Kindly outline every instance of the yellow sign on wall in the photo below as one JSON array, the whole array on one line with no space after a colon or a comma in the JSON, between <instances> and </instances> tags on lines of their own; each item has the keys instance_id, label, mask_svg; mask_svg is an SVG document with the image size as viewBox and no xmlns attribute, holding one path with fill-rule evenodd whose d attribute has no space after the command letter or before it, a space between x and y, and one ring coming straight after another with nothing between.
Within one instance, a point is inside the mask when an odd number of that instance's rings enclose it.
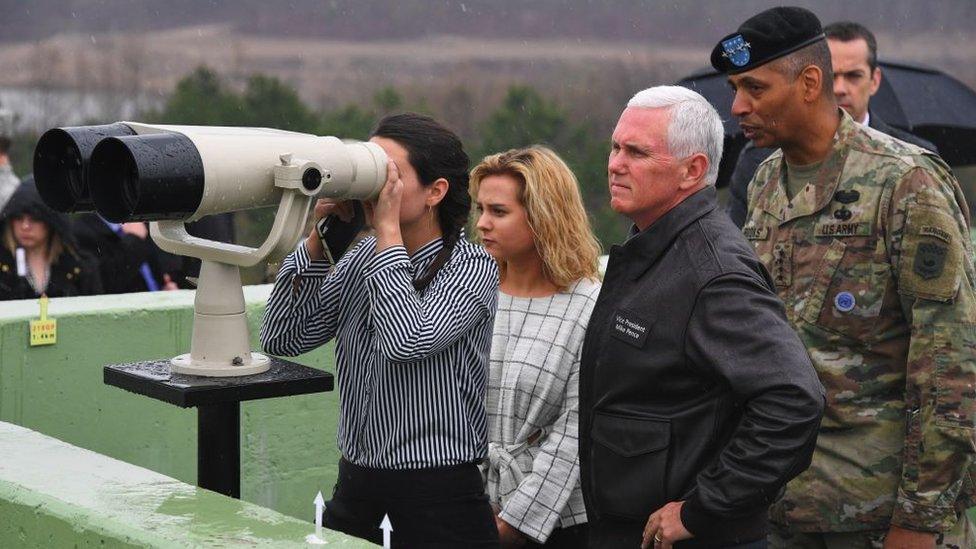
<instances>
[{"instance_id":1,"label":"yellow sign on wall","mask_svg":"<svg viewBox=\"0 0 976 549\"><path fill-rule=\"evenodd\" d=\"M56 319L47 317L48 301L47 296L43 296L39 299L40 311L40 319L29 321L30 339L30 346L51 345L56 343L57 337L57 324Z\"/></svg>"}]
</instances>

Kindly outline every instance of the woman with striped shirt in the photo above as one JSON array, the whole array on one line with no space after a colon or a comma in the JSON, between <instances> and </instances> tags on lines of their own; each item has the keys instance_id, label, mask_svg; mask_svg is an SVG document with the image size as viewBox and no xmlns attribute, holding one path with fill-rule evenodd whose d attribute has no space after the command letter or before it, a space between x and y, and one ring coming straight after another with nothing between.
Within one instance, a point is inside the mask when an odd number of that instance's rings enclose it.
<instances>
[{"instance_id":1,"label":"woman with striped shirt","mask_svg":"<svg viewBox=\"0 0 976 549\"><path fill-rule=\"evenodd\" d=\"M502 547L540 546L571 549L587 547L586 517L579 480L578 433L579 358L586 327L600 289L597 266L599 247L588 223L575 177L565 163L550 149L536 146L486 157L472 172L471 187L480 213L477 225L484 245L500 266L501 284L492 340L488 391L489 461L484 467L489 498L497 510L496 523Z\"/></svg>"},{"instance_id":2,"label":"woman with striped shirt","mask_svg":"<svg viewBox=\"0 0 976 549\"><path fill-rule=\"evenodd\" d=\"M283 262L261 327L262 346L272 354L294 356L336 339L336 368L340 398L338 445L342 455L332 500L326 503L325 526L382 544L381 522L387 514L392 525L394 547L497 547L497 533L476 464L487 456L487 424L485 401L488 353L496 305L497 267L484 250L466 241L462 229L469 216L468 159L457 136L429 117L404 113L381 119L370 140L381 146L391 159L388 180L375 203L363 204L375 234L363 239L332 267L324 260L323 246L315 230ZM336 213L343 221L352 218L352 204L318 201L315 218Z\"/></svg>"}]
</instances>

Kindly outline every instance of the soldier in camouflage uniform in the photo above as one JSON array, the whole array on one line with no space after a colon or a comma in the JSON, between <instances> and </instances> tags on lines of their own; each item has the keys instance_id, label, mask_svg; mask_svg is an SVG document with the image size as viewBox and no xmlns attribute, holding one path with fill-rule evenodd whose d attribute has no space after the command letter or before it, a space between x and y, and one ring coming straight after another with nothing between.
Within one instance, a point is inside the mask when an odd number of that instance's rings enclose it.
<instances>
[{"instance_id":1,"label":"soldier in camouflage uniform","mask_svg":"<svg viewBox=\"0 0 976 549\"><path fill-rule=\"evenodd\" d=\"M771 274L791 322L804 343L827 391L827 405L811 467L789 484L783 497L771 507L772 547L973 547L960 516L971 492L976 404L976 281L967 207L959 186L945 163L937 155L858 124L836 106L831 89L830 57L816 15L799 8L774 8L747 21L713 50L712 65L728 74L736 95L732 110L755 145L782 147L759 167L749 190L749 210L744 233Z\"/></svg>"}]
</instances>

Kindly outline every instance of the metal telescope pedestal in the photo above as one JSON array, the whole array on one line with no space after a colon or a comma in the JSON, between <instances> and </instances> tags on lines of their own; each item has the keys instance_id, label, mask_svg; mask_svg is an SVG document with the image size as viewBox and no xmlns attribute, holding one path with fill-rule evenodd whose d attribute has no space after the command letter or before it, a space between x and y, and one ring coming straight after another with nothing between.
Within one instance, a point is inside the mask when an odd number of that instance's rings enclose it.
<instances>
[{"instance_id":1,"label":"metal telescope pedestal","mask_svg":"<svg viewBox=\"0 0 976 549\"><path fill-rule=\"evenodd\" d=\"M334 379L332 374L274 357L269 357L270 368L263 373L237 377L206 377L173 373L170 359L105 366L104 371L104 383L185 408L198 407L198 487L240 499L240 401L332 391Z\"/></svg>"},{"instance_id":2,"label":"metal telescope pedestal","mask_svg":"<svg viewBox=\"0 0 976 549\"><path fill-rule=\"evenodd\" d=\"M163 220L150 223L150 233L154 242L167 253L200 258L202 263L194 304L194 316L190 352L170 359L105 366L104 383L182 407L198 407L198 486L236 498L240 496L240 401L330 391L334 388L332 374L273 357L251 352L247 319L239 268L253 266L272 256L282 257L293 249L303 234L311 204L318 195L367 198L378 193L385 179L386 156L378 146L369 145L357 153L359 161L328 162L325 167L318 162L294 157L291 153L281 154L273 170L273 186L280 195L278 209L268 235L259 248L207 240L189 235L184 220Z\"/></svg>"},{"instance_id":3,"label":"metal telescope pedestal","mask_svg":"<svg viewBox=\"0 0 976 549\"><path fill-rule=\"evenodd\" d=\"M198 407L198 486L235 498L240 498L240 401L331 391L334 382L332 374L285 360L251 352L243 293L238 266L203 260L194 303L194 317L190 352L171 359L113 365L104 367L104 383L185 408Z\"/></svg>"}]
</instances>

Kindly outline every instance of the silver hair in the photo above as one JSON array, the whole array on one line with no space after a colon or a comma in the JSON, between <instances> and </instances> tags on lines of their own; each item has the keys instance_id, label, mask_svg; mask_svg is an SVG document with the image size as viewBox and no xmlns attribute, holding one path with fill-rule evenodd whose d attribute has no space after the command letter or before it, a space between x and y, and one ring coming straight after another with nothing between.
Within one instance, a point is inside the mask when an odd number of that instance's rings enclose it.
<instances>
[{"instance_id":1,"label":"silver hair","mask_svg":"<svg viewBox=\"0 0 976 549\"><path fill-rule=\"evenodd\" d=\"M721 119L712 105L701 95L687 88L679 86L657 86L637 92L628 102L627 107L648 108L667 108L670 113L667 141L670 154L677 158L685 158L697 153L704 153L708 160L708 169L704 179L706 184L712 185L716 182L723 149L724 129Z\"/></svg>"}]
</instances>

